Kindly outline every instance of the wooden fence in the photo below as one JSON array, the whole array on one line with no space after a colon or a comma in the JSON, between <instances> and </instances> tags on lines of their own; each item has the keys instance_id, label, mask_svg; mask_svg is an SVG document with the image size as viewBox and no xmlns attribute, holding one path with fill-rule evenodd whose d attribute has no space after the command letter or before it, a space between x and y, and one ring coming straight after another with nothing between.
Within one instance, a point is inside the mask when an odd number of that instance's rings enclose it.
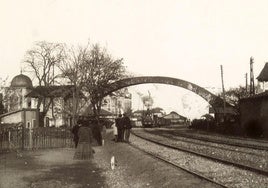
<instances>
[{"instance_id":1,"label":"wooden fence","mask_svg":"<svg viewBox=\"0 0 268 188\"><path fill-rule=\"evenodd\" d=\"M73 139L72 141L73 136L69 128L42 127L29 129L22 126L22 124L15 125L6 127L0 127L0 153L12 150L20 150L48 148L54 148L73 147Z\"/></svg>"}]
</instances>

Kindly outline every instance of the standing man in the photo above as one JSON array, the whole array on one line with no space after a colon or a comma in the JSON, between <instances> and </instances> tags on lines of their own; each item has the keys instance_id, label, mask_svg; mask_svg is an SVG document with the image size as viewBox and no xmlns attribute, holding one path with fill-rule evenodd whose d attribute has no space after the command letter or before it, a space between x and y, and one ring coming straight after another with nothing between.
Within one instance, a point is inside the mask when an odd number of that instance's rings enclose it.
<instances>
[{"instance_id":1,"label":"standing man","mask_svg":"<svg viewBox=\"0 0 268 188\"><path fill-rule=\"evenodd\" d=\"M71 132L73 133L73 140L75 144L75 148L77 148L78 143L79 139L78 133L79 129L82 124L82 120L78 120L76 125L73 127Z\"/></svg>"},{"instance_id":2,"label":"standing man","mask_svg":"<svg viewBox=\"0 0 268 188\"><path fill-rule=\"evenodd\" d=\"M115 122L114 122L111 127L112 127L114 136L114 141L117 142L118 142L118 130Z\"/></svg>"},{"instance_id":3,"label":"standing man","mask_svg":"<svg viewBox=\"0 0 268 188\"><path fill-rule=\"evenodd\" d=\"M124 118L123 116L123 121L125 132L124 130L125 134L125 140L128 144L129 143L130 131L130 130L132 127L130 120L130 119L127 115L126 113L123 114Z\"/></svg>"},{"instance_id":4,"label":"standing man","mask_svg":"<svg viewBox=\"0 0 268 188\"><path fill-rule=\"evenodd\" d=\"M119 114L118 118L115 119L115 124L117 128L118 132L118 142L122 142L124 137L124 128L122 122L122 114Z\"/></svg>"}]
</instances>

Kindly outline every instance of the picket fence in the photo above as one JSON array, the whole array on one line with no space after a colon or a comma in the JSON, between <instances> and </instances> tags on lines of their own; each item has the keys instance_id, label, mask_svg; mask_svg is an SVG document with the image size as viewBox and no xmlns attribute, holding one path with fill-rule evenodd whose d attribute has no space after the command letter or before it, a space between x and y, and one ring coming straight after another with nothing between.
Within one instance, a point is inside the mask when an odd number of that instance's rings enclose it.
<instances>
[{"instance_id":1,"label":"picket fence","mask_svg":"<svg viewBox=\"0 0 268 188\"><path fill-rule=\"evenodd\" d=\"M55 148L74 147L73 140L72 141L73 136L69 128L46 127L30 128L25 128L22 123L6 127L0 127L0 153L8 151L17 150L28 150L48 148Z\"/></svg>"}]
</instances>

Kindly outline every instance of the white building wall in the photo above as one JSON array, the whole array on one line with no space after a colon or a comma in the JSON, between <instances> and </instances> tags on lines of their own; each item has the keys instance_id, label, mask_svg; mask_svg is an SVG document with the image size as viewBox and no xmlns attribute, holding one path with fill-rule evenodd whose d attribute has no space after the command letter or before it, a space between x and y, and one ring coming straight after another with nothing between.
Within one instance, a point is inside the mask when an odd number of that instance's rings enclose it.
<instances>
[{"instance_id":1,"label":"white building wall","mask_svg":"<svg viewBox=\"0 0 268 188\"><path fill-rule=\"evenodd\" d=\"M1 118L1 123L16 123L23 122L22 115L22 111L19 111L8 115Z\"/></svg>"}]
</instances>

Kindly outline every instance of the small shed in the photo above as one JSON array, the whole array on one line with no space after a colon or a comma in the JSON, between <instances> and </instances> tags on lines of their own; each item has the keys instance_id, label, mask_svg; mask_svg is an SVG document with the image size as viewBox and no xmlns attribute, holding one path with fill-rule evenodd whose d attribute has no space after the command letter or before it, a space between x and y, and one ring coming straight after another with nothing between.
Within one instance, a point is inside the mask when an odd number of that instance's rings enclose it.
<instances>
[{"instance_id":1,"label":"small shed","mask_svg":"<svg viewBox=\"0 0 268 188\"><path fill-rule=\"evenodd\" d=\"M183 116L182 116L177 113L173 111L168 114L162 117L165 119L170 120L171 124L184 123L186 122L187 118Z\"/></svg>"}]
</instances>

